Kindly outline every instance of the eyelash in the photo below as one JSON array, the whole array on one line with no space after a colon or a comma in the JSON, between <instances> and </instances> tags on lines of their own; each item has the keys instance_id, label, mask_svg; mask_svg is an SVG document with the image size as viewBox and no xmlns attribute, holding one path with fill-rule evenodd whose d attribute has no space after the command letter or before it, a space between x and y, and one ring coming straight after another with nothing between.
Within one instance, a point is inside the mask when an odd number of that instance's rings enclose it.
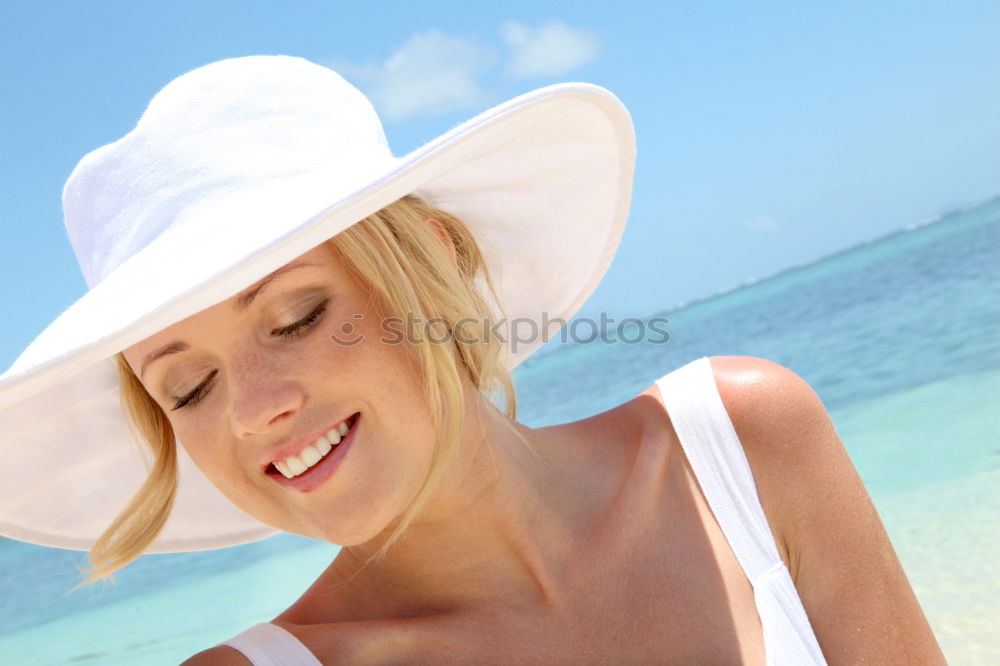
<instances>
[{"instance_id":1,"label":"eyelash","mask_svg":"<svg viewBox=\"0 0 1000 666\"><path fill-rule=\"evenodd\" d=\"M271 335L280 335L284 340L289 340L300 335L311 326L325 312L328 301L323 301L306 317L288 326L271 330ZM214 369L202 383L187 395L177 401L171 411L194 405L200 401L207 395L210 382L218 372Z\"/></svg>"},{"instance_id":2,"label":"eyelash","mask_svg":"<svg viewBox=\"0 0 1000 666\"><path fill-rule=\"evenodd\" d=\"M293 338L299 335L310 326L325 312L328 301L324 300L308 315L303 319L288 326L281 328L272 330L272 335L280 334L286 340Z\"/></svg>"}]
</instances>

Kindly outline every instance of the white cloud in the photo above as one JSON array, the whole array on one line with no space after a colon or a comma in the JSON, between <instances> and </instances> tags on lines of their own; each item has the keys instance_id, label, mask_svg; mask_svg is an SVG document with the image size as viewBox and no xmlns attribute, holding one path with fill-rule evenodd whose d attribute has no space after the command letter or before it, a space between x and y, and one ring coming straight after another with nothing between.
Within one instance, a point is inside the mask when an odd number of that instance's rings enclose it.
<instances>
[{"instance_id":1,"label":"white cloud","mask_svg":"<svg viewBox=\"0 0 1000 666\"><path fill-rule=\"evenodd\" d=\"M554 19L543 25L534 28L515 22L506 22L501 29L502 38L509 48L511 57L507 69L510 75L518 78L541 77L563 74L577 68L593 59L599 50L599 42L597 37L588 32L570 27L558 20Z\"/></svg>"},{"instance_id":2,"label":"white cloud","mask_svg":"<svg viewBox=\"0 0 1000 666\"><path fill-rule=\"evenodd\" d=\"M757 217L747 221L744 226L752 232L760 234L776 234L782 229L776 220L770 217Z\"/></svg>"},{"instance_id":3,"label":"white cloud","mask_svg":"<svg viewBox=\"0 0 1000 666\"><path fill-rule=\"evenodd\" d=\"M485 104L489 97L475 77L494 64L495 58L492 50L476 41L447 35L437 29L413 34L405 43L382 63L358 65L338 63L334 66L364 89L384 117L390 120L399 120L418 115L430 115L471 108Z\"/></svg>"},{"instance_id":4,"label":"white cloud","mask_svg":"<svg viewBox=\"0 0 1000 666\"><path fill-rule=\"evenodd\" d=\"M563 74L591 60L598 51L598 39L591 34L568 26L556 19L535 27L509 21L501 27L501 37L506 46L502 63L498 47L474 39L451 35L436 29L414 33L383 62L354 63L335 59L331 65L365 92L375 105L383 119L396 122L420 115L433 115L469 109L480 109L495 101L498 96L493 87L482 83L502 71L513 77L541 77Z\"/></svg>"}]
</instances>

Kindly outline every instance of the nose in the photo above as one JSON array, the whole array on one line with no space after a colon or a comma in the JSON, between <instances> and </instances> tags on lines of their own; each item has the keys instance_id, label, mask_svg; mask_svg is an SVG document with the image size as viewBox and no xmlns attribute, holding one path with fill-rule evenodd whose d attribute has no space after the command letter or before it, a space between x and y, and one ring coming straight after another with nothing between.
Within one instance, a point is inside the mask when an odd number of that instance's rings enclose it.
<instances>
[{"instance_id":1,"label":"nose","mask_svg":"<svg viewBox=\"0 0 1000 666\"><path fill-rule=\"evenodd\" d=\"M232 402L230 414L233 433L240 439L244 439L269 432L285 421L294 418L306 404L307 396L303 386L289 377L280 364L267 360L260 353L244 353L232 363L230 375Z\"/></svg>"}]
</instances>

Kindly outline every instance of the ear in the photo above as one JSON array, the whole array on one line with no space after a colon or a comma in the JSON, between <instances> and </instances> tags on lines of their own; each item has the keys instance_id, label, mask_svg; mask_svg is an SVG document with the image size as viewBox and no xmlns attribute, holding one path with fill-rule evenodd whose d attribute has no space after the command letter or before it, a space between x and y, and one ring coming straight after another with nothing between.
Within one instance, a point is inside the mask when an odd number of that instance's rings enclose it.
<instances>
[{"instance_id":1,"label":"ear","mask_svg":"<svg viewBox=\"0 0 1000 666\"><path fill-rule=\"evenodd\" d=\"M426 222L434 232L441 240L449 254L453 265L457 267L457 252L453 241L450 235L447 231L443 223L435 218L427 218Z\"/></svg>"}]
</instances>

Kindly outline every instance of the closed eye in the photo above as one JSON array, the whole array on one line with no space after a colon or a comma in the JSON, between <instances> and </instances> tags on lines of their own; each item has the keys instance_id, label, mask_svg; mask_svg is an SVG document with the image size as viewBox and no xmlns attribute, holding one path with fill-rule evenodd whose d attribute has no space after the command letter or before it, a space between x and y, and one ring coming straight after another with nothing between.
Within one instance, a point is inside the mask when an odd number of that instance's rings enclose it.
<instances>
[{"instance_id":1,"label":"closed eye","mask_svg":"<svg viewBox=\"0 0 1000 666\"><path fill-rule=\"evenodd\" d=\"M188 405L192 405L197 403L207 395L207 389L208 385L218 372L217 370L213 370L206 378L206 379L187 395L180 399L171 410L172 411L182 408Z\"/></svg>"},{"instance_id":2,"label":"closed eye","mask_svg":"<svg viewBox=\"0 0 1000 666\"><path fill-rule=\"evenodd\" d=\"M328 300L323 300L311 313L301 320L288 326L271 330L271 334L276 336L280 335L286 339L289 339L299 335L316 321L325 311L327 306Z\"/></svg>"},{"instance_id":3,"label":"closed eye","mask_svg":"<svg viewBox=\"0 0 1000 666\"><path fill-rule=\"evenodd\" d=\"M299 336L315 323L325 311L329 300L324 300L306 317L290 325L274 329L270 332L274 336L279 336L287 340ZM209 392L210 384L218 371L214 369L199 385L188 394L177 401L171 411L196 404L204 398Z\"/></svg>"}]
</instances>

